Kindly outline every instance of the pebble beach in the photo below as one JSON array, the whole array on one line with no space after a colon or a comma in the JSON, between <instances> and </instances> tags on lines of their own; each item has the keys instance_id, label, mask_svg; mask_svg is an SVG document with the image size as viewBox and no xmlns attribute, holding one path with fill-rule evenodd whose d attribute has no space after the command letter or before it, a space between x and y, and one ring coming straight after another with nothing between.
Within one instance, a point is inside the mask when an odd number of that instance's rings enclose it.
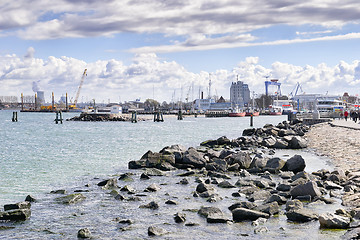
<instances>
[{"instance_id":1,"label":"pebble beach","mask_svg":"<svg viewBox=\"0 0 360 240\"><path fill-rule=\"evenodd\" d=\"M336 120L330 124L326 123L317 124L312 126L309 132L307 132L306 137L308 141L308 147L313 150L319 155L326 156L333 160L334 166L343 170L348 170L352 171L360 169L360 161L357 160L360 155L360 143L359 139L360 129L360 124L357 124L351 121L340 120Z\"/></svg>"}]
</instances>

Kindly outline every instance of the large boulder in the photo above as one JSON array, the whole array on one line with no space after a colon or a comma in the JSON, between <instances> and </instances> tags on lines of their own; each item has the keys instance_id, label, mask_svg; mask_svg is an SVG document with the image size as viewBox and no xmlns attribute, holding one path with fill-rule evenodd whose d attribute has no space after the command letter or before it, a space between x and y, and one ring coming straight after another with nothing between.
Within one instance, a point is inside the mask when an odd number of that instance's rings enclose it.
<instances>
[{"instance_id":1,"label":"large boulder","mask_svg":"<svg viewBox=\"0 0 360 240\"><path fill-rule=\"evenodd\" d=\"M155 151L155 153L149 150L148 152L147 152L142 156L140 160L144 160L147 168L157 168L163 170L171 170L171 166L175 166L175 155L170 153L171 154L156 153ZM170 167L169 164L171 165Z\"/></svg>"},{"instance_id":2,"label":"large boulder","mask_svg":"<svg viewBox=\"0 0 360 240\"><path fill-rule=\"evenodd\" d=\"M251 220L253 221L261 217L264 218L269 218L270 215L266 213L254 210L252 210L244 208L237 208L232 211L233 221L237 222L247 220Z\"/></svg>"},{"instance_id":3,"label":"large boulder","mask_svg":"<svg viewBox=\"0 0 360 240\"><path fill-rule=\"evenodd\" d=\"M350 223L350 218L348 217L337 215L329 213L327 213L319 216L320 227L323 228L341 229L345 229L349 227Z\"/></svg>"},{"instance_id":4,"label":"large boulder","mask_svg":"<svg viewBox=\"0 0 360 240\"><path fill-rule=\"evenodd\" d=\"M293 157L289 158L286 162L284 168L281 170L287 171L291 171L295 173L296 173L300 172L304 170L306 166L305 161L301 155L294 155Z\"/></svg>"},{"instance_id":5,"label":"large boulder","mask_svg":"<svg viewBox=\"0 0 360 240\"><path fill-rule=\"evenodd\" d=\"M227 157L228 161L230 160L230 165L238 163L241 169L247 169L249 168L252 161L250 154L246 152L236 152L238 153L231 154L231 155Z\"/></svg>"},{"instance_id":6,"label":"large boulder","mask_svg":"<svg viewBox=\"0 0 360 240\"><path fill-rule=\"evenodd\" d=\"M19 209L30 209L31 205L31 203L26 201L24 202L20 202L13 204L5 204L4 207L4 211Z\"/></svg>"},{"instance_id":7,"label":"large boulder","mask_svg":"<svg viewBox=\"0 0 360 240\"><path fill-rule=\"evenodd\" d=\"M293 198L295 198L299 196L311 196L312 198L321 196L321 194L320 190L317 185L314 181L310 181L304 184L301 184L291 189L290 194Z\"/></svg>"},{"instance_id":8,"label":"large boulder","mask_svg":"<svg viewBox=\"0 0 360 240\"><path fill-rule=\"evenodd\" d=\"M206 163L205 167L207 170L214 171L223 172L227 171L228 166L226 161L222 159L221 159L216 158L211 161L212 162Z\"/></svg>"},{"instance_id":9,"label":"large boulder","mask_svg":"<svg viewBox=\"0 0 360 240\"><path fill-rule=\"evenodd\" d=\"M244 129L242 135L243 136L253 136L251 135L255 134L256 129L254 128L247 128L249 129Z\"/></svg>"},{"instance_id":10,"label":"large boulder","mask_svg":"<svg viewBox=\"0 0 360 240\"><path fill-rule=\"evenodd\" d=\"M181 164L187 164L191 165L196 168L201 168L205 166L206 162L206 161L203 156L205 156L199 152L194 148L190 147L184 154Z\"/></svg>"},{"instance_id":11,"label":"large boulder","mask_svg":"<svg viewBox=\"0 0 360 240\"><path fill-rule=\"evenodd\" d=\"M30 209L24 208L25 209L20 209L10 210L2 212L0 212L0 221L24 221L28 219L31 215L31 211Z\"/></svg>"},{"instance_id":12,"label":"large boulder","mask_svg":"<svg viewBox=\"0 0 360 240\"><path fill-rule=\"evenodd\" d=\"M285 160L281 159L277 157L275 157L270 159L269 159L266 164L265 169L275 170L279 170L283 168L285 164Z\"/></svg>"},{"instance_id":13,"label":"large boulder","mask_svg":"<svg viewBox=\"0 0 360 240\"><path fill-rule=\"evenodd\" d=\"M225 222L231 221L225 217L223 213L219 208L215 207L201 207L198 212L199 215L206 218L208 223L227 223Z\"/></svg>"},{"instance_id":14,"label":"large boulder","mask_svg":"<svg viewBox=\"0 0 360 240\"><path fill-rule=\"evenodd\" d=\"M303 209L305 208L301 209L288 211L286 213L288 220L295 222L306 222L319 219L318 218L318 215L315 213L307 209Z\"/></svg>"},{"instance_id":15,"label":"large boulder","mask_svg":"<svg viewBox=\"0 0 360 240\"><path fill-rule=\"evenodd\" d=\"M175 160L176 162L180 162L183 156L183 154L186 150L186 147L181 145L172 145L164 148L159 152L166 155L173 154L175 156Z\"/></svg>"},{"instance_id":16,"label":"large boulder","mask_svg":"<svg viewBox=\"0 0 360 240\"><path fill-rule=\"evenodd\" d=\"M270 137L263 138L262 145L263 146L270 148L274 148L275 144L276 144L277 140L274 136L268 136Z\"/></svg>"},{"instance_id":17,"label":"large boulder","mask_svg":"<svg viewBox=\"0 0 360 240\"><path fill-rule=\"evenodd\" d=\"M300 149L305 148L307 147L307 143L306 139L302 138L304 137L297 136L293 136L289 144L289 148L294 149Z\"/></svg>"},{"instance_id":18,"label":"large boulder","mask_svg":"<svg viewBox=\"0 0 360 240\"><path fill-rule=\"evenodd\" d=\"M265 204L263 204L257 207L257 211L258 210L265 213L272 215L278 214L280 212L280 208L278 203L275 201Z\"/></svg>"},{"instance_id":19,"label":"large boulder","mask_svg":"<svg viewBox=\"0 0 360 240\"><path fill-rule=\"evenodd\" d=\"M268 160L268 158L266 158L263 156L259 154L258 154L256 155L255 155L250 165L250 168L254 168L261 169L265 168L266 164Z\"/></svg>"}]
</instances>

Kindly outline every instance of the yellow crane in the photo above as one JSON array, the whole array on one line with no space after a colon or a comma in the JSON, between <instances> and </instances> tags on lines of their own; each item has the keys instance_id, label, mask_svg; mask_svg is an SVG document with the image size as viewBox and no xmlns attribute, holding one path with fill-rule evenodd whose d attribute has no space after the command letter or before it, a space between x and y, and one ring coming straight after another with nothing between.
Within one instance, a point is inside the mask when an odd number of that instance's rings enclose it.
<instances>
[{"instance_id":1,"label":"yellow crane","mask_svg":"<svg viewBox=\"0 0 360 240\"><path fill-rule=\"evenodd\" d=\"M86 75L87 77L87 69L85 69L82 76L77 92L75 97L74 102L73 104L68 107L71 109L75 109L77 104L80 93L80 91L82 87L85 77Z\"/></svg>"}]
</instances>

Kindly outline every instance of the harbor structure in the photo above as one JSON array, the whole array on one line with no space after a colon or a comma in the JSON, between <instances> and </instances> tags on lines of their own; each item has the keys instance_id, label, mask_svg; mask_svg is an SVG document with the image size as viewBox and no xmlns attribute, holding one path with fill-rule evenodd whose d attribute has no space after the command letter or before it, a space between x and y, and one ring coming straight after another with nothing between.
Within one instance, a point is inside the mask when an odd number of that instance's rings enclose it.
<instances>
[{"instance_id":1,"label":"harbor structure","mask_svg":"<svg viewBox=\"0 0 360 240\"><path fill-rule=\"evenodd\" d=\"M230 89L230 103L234 106L243 107L249 103L251 98L250 97L250 91L248 85L241 81L235 81L237 82L232 82Z\"/></svg>"}]
</instances>

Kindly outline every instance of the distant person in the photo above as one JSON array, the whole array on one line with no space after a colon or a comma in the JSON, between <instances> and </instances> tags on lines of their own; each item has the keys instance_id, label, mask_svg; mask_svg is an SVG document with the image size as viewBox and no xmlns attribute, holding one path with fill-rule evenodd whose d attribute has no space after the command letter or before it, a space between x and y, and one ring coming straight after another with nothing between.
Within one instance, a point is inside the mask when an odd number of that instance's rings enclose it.
<instances>
[{"instance_id":1,"label":"distant person","mask_svg":"<svg viewBox=\"0 0 360 240\"><path fill-rule=\"evenodd\" d=\"M346 122L349 114L348 111L346 111L345 110L344 115Z\"/></svg>"},{"instance_id":2,"label":"distant person","mask_svg":"<svg viewBox=\"0 0 360 240\"><path fill-rule=\"evenodd\" d=\"M355 123L356 123L359 116L357 111L354 111L354 115L353 119Z\"/></svg>"}]
</instances>

